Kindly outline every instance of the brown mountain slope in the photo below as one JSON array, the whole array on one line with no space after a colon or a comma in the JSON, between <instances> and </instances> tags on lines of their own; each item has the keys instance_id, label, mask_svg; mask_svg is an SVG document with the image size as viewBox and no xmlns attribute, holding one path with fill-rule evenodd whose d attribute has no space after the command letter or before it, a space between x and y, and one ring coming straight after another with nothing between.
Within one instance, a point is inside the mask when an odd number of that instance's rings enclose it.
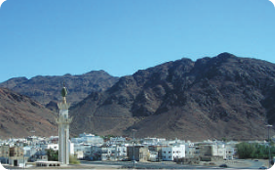
<instances>
[{"instance_id":1,"label":"brown mountain slope","mask_svg":"<svg viewBox=\"0 0 275 170\"><path fill-rule=\"evenodd\" d=\"M30 135L49 136L53 135L57 135L57 126L54 119L56 115L37 102L33 100L28 97L21 95L4 88L0 88L0 134L1 138L20 137L25 137Z\"/></svg>"},{"instance_id":2,"label":"brown mountain slope","mask_svg":"<svg viewBox=\"0 0 275 170\"><path fill-rule=\"evenodd\" d=\"M63 76L38 76L28 79L23 77L19 78L13 78L0 84L0 87L10 88L11 90L30 97L35 100L45 105L49 104L53 107L48 107L53 110L54 108L53 103L60 101L60 90L62 86L63 82L64 82L68 89L70 94L68 98L72 105L79 102L89 95L92 91L103 91L107 89L113 85L119 78L111 76L103 70L99 71L92 71L85 74L79 75L73 75L67 74Z\"/></svg>"},{"instance_id":3,"label":"brown mountain slope","mask_svg":"<svg viewBox=\"0 0 275 170\"><path fill-rule=\"evenodd\" d=\"M240 58L228 53L222 53L216 57L199 59L195 63L189 59L182 59L174 62L170 62L144 70L140 70L133 75L120 78L118 82L108 90L104 92L95 92L90 95L84 100L72 108L70 112L74 119L70 130L76 133L80 133L84 131L105 135L109 134L120 135L130 135L132 128L137 129L136 136L141 137L154 136L198 140L213 138L221 139L223 137L230 139L264 139L266 136L266 126L267 122L275 125L274 109L275 81L275 65L264 61L245 58Z\"/></svg>"}]
</instances>

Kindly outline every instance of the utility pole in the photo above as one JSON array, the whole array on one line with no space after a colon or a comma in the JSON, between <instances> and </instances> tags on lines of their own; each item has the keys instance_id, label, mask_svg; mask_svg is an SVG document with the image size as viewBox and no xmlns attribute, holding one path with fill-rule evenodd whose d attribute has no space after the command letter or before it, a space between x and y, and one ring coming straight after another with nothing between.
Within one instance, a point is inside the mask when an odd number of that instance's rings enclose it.
<instances>
[{"instance_id":1,"label":"utility pole","mask_svg":"<svg viewBox=\"0 0 275 170\"><path fill-rule=\"evenodd\" d=\"M269 153L269 169L271 166L271 159L270 146L270 136L269 129L273 126L271 125L265 125L267 126L268 134L268 139Z\"/></svg>"}]
</instances>

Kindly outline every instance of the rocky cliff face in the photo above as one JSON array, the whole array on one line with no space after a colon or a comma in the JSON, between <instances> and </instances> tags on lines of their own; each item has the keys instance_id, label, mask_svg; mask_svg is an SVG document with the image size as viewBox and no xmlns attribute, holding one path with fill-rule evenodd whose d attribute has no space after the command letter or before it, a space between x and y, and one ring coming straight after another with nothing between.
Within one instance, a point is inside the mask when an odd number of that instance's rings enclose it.
<instances>
[{"instance_id":1,"label":"rocky cliff face","mask_svg":"<svg viewBox=\"0 0 275 170\"><path fill-rule=\"evenodd\" d=\"M57 126L55 122L55 117L57 117L57 113L53 113L47 109L39 103L27 97L4 88L0 88L0 134L1 138L21 137L25 137L30 135L49 136L57 134Z\"/></svg>"},{"instance_id":2,"label":"rocky cliff face","mask_svg":"<svg viewBox=\"0 0 275 170\"><path fill-rule=\"evenodd\" d=\"M144 70L139 70L133 75L120 78L118 82L105 92L94 92L81 102L71 109L71 113L74 117L74 119L71 130L76 133L80 133L84 131L105 135L109 134L122 135L130 135L131 129L134 128L138 130L136 134L139 137L154 136L172 138L178 137L184 139L199 140L213 138L220 139L224 137L228 139L264 139L266 136L266 131L265 124L275 124L274 110L275 80L275 65L264 61L254 59L240 58L228 53L222 53L216 57L210 58L203 58L194 62L189 59L182 59L177 61L165 63L161 65Z\"/></svg>"},{"instance_id":3,"label":"rocky cliff face","mask_svg":"<svg viewBox=\"0 0 275 170\"><path fill-rule=\"evenodd\" d=\"M28 96L44 105L50 106L50 109L53 109L53 104L61 100L60 94L60 90L62 87L63 81L68 88L70 95L68 96L68 100L73 105L79 102L89 95L92 91L103 91L107 89L113 85L119 79L116 77L112 77L107 73L103 71L92 71L82 75L74 75L67 74L63 76L38 76L28 79L23 77L19 78L13 78L7 81L0 84L0 87L4 87L12 90L21 94Z\"/></svg>"}]
</instances>

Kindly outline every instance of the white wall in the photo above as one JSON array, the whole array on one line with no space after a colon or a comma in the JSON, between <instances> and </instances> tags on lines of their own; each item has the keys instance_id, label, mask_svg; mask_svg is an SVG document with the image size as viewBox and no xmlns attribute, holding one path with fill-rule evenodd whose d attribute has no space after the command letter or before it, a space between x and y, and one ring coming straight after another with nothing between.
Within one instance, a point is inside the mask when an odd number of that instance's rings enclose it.
<instances>
[{"instance_id":1,"label":"white wall","mask_svg":"<svg viewBox=\"0 0 275 170\"><path fill-rule=\"evenodd\" d=\"M59 149L59 145L57 144L47 144L46 147L46 149L52 149L56 151L60 150Z\"/></svg>"},{"instance_id":2,"label":"white wall","mask_svg":"<svg viewBox=\"0 0 275 170\"><path fill-rule=\"evenodd\" d=\"M196 156L195 150L196 151L194 143L186 143L185 146L185 157L188 158L192 158Z\"/></svg>"},{"instance_id":3,"label":"white wall","mask_svg":"<svg viewBox=\"0 0 275 170\"><path fill-rule=\"evenodd\" d=\"M162 160L168 161L172 161L178 158L182 158L185 157L185 145L175 145L177 146L173 146L163 147L162 150Z\"/></svg>"},{"instance_id":4,"label":"white wall","mask_svg":"<svg viewBox=\"0 0 275 170\"><path fill-rule=\"evenodd\" d=\"M213 156L222 156L224 160L226 157L225 151L226 153L225 145L223 144L213 144L212 146L212 150Z\"/></svg>"}]
</instances>

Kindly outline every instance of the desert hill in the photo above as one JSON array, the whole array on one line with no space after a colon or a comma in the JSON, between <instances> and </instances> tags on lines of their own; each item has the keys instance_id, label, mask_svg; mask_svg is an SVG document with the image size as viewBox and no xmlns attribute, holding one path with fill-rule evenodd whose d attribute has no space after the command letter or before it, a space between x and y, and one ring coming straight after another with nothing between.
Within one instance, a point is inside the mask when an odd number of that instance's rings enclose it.
<instances>
[{"instance_id":1,"label":"desert hill","mask_svg":"<svg viewBox=\"0 0 275 170\"><path fill-rule=\"evenodd\" d=\"M57 125L55 122L56 113L54 113L47 109L39 103L35 101L30 98L14 92L4 88L0 88L0 133L1 139L5 138L20 137L24 137L32 135L44 136L48 137L52 135L57 136Z\"/></svg>"},{"instance_id":2,"label":"desert hill","mask_svg":"<svg viewBox=\"0 0 275 170\"><path fill-rule=\"evenodd\" d=\"M159 137L187 139L193 140L212 139L219 139L223 138L239 140L240 139L250 140L257 139L265 139L267 131L265 126L267 123L275 125L275 109L274 105L275 95L275 65L271 63L254 59L237 57L229 53L224 53L212 58L206 57L193 62L192 60L184 58L180 60L169 62L144 70L140 70L130 76L121 77L110 89L100 92L93 92L86 98L70 109L70 114L74 119L70 129L74 133L90 132L102 135L112 134L115 135L126 135L131 136L131 129L137 129L136 137Z\"/></svg>"},{"instance_id":3,"label":"desert hill","mask_svg":"<svg viewBox=\"0 0 275 170\"><path fill-rule=\"evenodd\" d=\"M4 88L0 88L0 136L5 137L21 137L32 135L34 129L36 135L48 136L57 134L57 126L54 119L57 115L57 111L53 112L34 100L36 92L41 89L41 93L51 94L46 107L56 111L56 102L61 101L60 96L61 83L65 81L69 91L67 101L73 103L82 100L70 108L69 115L73 117L73 121L70 127L70 134L74 135L85 132L103 135L123 135L132 136L132 129L137 129L136 137L155 137L176 138L188 140L219 139L224 138L238 140L264 140L267 136L266 124L275 125L275 65L265 61L248 58L241 58L228 53L224 53L212 58L207 57L194 61L185 58L169 62L143 70L138 71L133 75L121 77L118 81L111 77L95 79L89 79L86 91L75 79L85 82L85 78L68 75L61 77L52 76L48 77L38 76L31 79L21 78L11 79L1 84L29 95L31 88L35 89L32 98ZM96 81L109 84L95 90L91 87ZM75 99L72 97L78 93L82 94ZM275 135L273 128L270 135ZM46 94L42 100L46 101ZM80 99L86 95L85 100ZM106 75L104 71L100 73Z\"/></svg>"},{"instance_id":4,"label":"desert hill","mask_svg":"<svg viewBox=\"0 0 275 170\"><path fill-rule=\"evenodd\" d=\"M53 104L61 100L60 97L60 90L65 82L70 94L68 98L72 105L79 102L89 95L92 91L103 91L107 89L113 85L119 79L116 77L114 77L102 70L100 71L93 71L80 75L75 75L67 74L63 76L37 76L30 79L23 77L12 78L0 84L0 86L30 97L35 100L44 105L48 105L50 109L57 108Z\"/></svg>"}]
</instances>

